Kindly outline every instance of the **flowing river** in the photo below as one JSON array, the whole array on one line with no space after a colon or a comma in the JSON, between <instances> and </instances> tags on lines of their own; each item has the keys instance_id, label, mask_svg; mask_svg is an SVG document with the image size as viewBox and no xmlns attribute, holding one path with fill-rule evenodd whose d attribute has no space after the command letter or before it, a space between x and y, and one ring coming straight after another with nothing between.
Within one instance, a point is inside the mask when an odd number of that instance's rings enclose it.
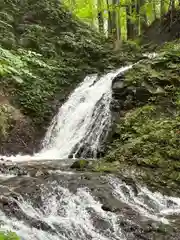
<instances>
[{"instance_id":1,"label":"flowing river","mask_svg":"<svg viewBox=\"0 0 180 240\"><path fill-rule=\"evenodd\" d=\"M3 156L4 161L0 163L1 168L0 183L1 194L0 197L0 219L1 229L14 231L19 235L22 240L114 240L156 239L158 240L165 239L180 239L180 232L178 227L180 211L180 198L163 195L157 192L152 192L144 186L140 186L134 179L122 179L112 174L103 174L97 173L72 171L70 167L75 158L93 158L96 162L96 157L101 150L104 142L108 135L111 125L111 116L110 105L112 98L111 88L113 79L118 75L131 68L133 66L128 66L100 77L96 75L87 76L84 80L74 91L69 98L59 110L47 132L42 144L42 150L32 156L25 156L21 155L8 157Z\"/></svg>"}]
</instances>

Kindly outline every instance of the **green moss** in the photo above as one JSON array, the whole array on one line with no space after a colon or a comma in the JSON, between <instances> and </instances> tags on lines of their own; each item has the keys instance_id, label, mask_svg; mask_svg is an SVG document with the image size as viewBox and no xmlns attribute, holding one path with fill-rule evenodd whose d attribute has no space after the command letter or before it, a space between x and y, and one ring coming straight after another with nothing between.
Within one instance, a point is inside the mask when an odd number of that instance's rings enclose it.
<instances>
[{"instance_id":1,"label":"green moss","mask_svg":"<svg viewBox=\"0 0 180 240\"><path fill-rule=\"evenodd\" d=\"M106 166L108 161L110 166L114 162L118 161L121 167L117 169L124 168L129 169L133 166L137 178L156 188L161 188L165 186L168 191L172 191L178 192L177 186L178 186L180 178L179 172L180 162L180 153L179 149L180 139L180 109L179 105L180 93L180 73L179 75L180 63L179 46L178 43L176 47L164 47L159 56L152 60L147 60L136 66L126 74L124 80L127 87L131 87L136 94L136 89L144 87L149 93L149 98L145 100L137 100L135 93L131 98L131 108L124 111L123 117L119 118L118 121L115 133L115 139L109 147L109 151L104 159L101 163L101 166Z\"/></svg>"},{"instance_id":2,"label":"green moss","mask_svg":"<svg viewBox=\"0 0 180 240\"><path fill-rule=\"evenodd\" d=\"M89 164L90 163L86 160L80 159L82 160L78 160L73 163L71 167L73 169L77 169L81 170L86 168Z\"/></svg>"},{"instance_id":3,"label":"green moss","mask_svg":"<svg viewBox=\"0 0 180 240\"><path fill-rule=\"evenodd\" d=\"M117 170L118 170L120 166L119 162L115 162L111 163L102 161L97 161L99 162L95 163L91 166L93 171L95 172L99 172L110 173L117 172Z\"/></svg>"},{"instance_id":4,"label":"green moss","mask_svg":"<svg viewBox=\"0 0 180 240\"><path fill-rule=\"evenodd\" d=\"M0 230L0 240L19 240L19 238L15 233L11 232L3 232L5 231L1 232Z\"/></svg>"}]
</instances>

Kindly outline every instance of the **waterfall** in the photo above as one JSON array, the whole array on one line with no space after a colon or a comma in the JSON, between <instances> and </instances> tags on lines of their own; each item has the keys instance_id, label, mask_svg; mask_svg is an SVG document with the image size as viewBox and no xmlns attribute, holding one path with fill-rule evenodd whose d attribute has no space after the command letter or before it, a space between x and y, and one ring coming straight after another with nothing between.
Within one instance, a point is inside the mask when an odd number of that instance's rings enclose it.
<instances>
[{"instance_id":1,"label":"waterfall","mask_svg":"<svg viewBox=\"0 0 180 240\"><path fill-rule=\"evenodd\" d=\"M13 174L13 170L18 164L24 166L22 163L16 163L12 166L11 171L0 175L0 187L2 192L0 196L0 216L1 230L15 231L22 240L118 240L163 239L153 235L153 231L160 228L162 224L167 225L174 224L176 220L176 215L180 215L180 198L170 197L156 192L154 193L144 187L138 185L134 180L128 184L124 181L111 174L105 176L100 173L72 172L67 167L66 171L60 169L57 161L50 161L49 165L42 160L53 159L62 159L58 162L63 165L66 161L71 162L67 158L71 156L78 157L96 157L101 148L101 144L106 140L111 124L111 118L110 105L112 98L111 88L113 79L118 75L131 68L133 66L128 66L109 73L102 76L94 75L87 76L84 80L72 93L64 104L60 108L58 114L54 117L43 141L43 147L41 151L33 156L16 156L5 158L7 159L19 161L40 159L42 162L31 161L25 162L31 171L27 171L25 176L18 176ZM175 237L167 236L169 240L176 239L180 239ZM41 174L42 169L46 169L46 174ZM8 166L3 162L2 170ZM35 173L31 177L32 169Z\"/></svg>"},{"instance_id":2,"label":"waterfall","mask_svg":"<svg viewBox=\"0 0 180 240\"><path fill-rule=\"evenodd\" d=\"M111 90L112 80L119 74L131 68L132 66L123 67L113 72L111 72L100 77L96 75L87 76L81 84L76 88L67 101L59 110L58 114L54 118L46 134L43 144L43 148L39 154L40 156L44 156L47 158L68 158L70 154L79 157L96 157L97 153L100 149L101 142L105 139L108 133L111 122L110 104L111 102Z\"/></svg>"},{"instance_id":3,"label":"waterfall","mask_svg":"<svg viewBox=\"0 0 180 240\"><path fill-rule=\"evenodd\" d=\"M112 98L112 82L115 77L133 67L130 65L108 73L101 76L95 74L87 76L84 80L72 93L64 104L60 108L57 115L53 119L47 131L43 141L41 151L32 156L26 155L19 155L7 157L5 156L1 156L5 159L19 161L27 160L64 159L71 157L81 157L85 158L87 157L96 158L98 151L101 151L101 144L106 140L111 124L111 118L110 105Z\"/></svg>"}]
</instances>

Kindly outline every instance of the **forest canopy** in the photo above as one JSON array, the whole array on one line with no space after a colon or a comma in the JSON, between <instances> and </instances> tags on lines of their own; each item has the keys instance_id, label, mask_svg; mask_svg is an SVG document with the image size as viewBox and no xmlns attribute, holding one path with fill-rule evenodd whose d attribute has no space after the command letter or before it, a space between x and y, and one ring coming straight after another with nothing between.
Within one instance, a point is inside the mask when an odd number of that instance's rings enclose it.
<instances>
[{"instance_id":1,"label":"forest canopy","mask_svg":"<svg viewBox=\"0 0 180 240\"><path fill-rule=\"evenodd\" d=\"M64 0L65 4L69 7L72 12L89 24L94 27L98 29L99 32L113 39L118 42L118 41L130 39L133 40L144 33L151 24L158 19L163 22L164 18L167 13L170 13L170 17L169 26L171 26L173 22L173 15L176 9L180 9L180 0Z\"/></svg>"}]
</instances>

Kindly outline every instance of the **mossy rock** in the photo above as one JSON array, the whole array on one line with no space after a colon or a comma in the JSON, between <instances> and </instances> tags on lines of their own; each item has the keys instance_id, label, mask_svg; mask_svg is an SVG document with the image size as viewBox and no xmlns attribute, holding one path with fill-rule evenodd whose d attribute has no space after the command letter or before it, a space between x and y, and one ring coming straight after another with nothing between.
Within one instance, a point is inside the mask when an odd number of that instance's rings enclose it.
<instances>
[{"instance_id":1,"label":"mossy rock","mask_svg":"<svg viewBox=\"0 0 180 240\"><path fill-rule=\"evenodd\" d=\"M88 167L89 163L87 160L85 160L81 159L83 160L78 160L74 162L71 166L72 169L80 169L80 170L84 169Z\"/></svg>"},{"instance_id":2,"label":"mossy rock","mask_svg":"<svg viewBox=\"0 0 180 240\"><path fill-rule=\"evenodd\" d=\"M116 104L114 108L116 111L116 125L113 137L112 142L109 146L109 150L100 166L105 166L112 167L115 161L119 161L120 166L127 166L127 170L132 166L136 169L135 174L138 179L157 190L163 189L171 194L180 193L178 185L180 181L180 176L179 171L180 167L179 163L180 155L179 147L180 143L180 74L179 70L180 68L180 41L177 42L166 45L161 49L158 56L153 59L149 59L137 65L126 73L124 75L120 81L123 81L123 84L116 84L117 88L113 96ZM105 168L101 167L102 172ZM125 92L124 96L121 92ZM121 167L116 170L119 171ZM147 92L149 94L143 94ZM117 106L119 103L120 107Z\"/></svg>"}]
</instances>

